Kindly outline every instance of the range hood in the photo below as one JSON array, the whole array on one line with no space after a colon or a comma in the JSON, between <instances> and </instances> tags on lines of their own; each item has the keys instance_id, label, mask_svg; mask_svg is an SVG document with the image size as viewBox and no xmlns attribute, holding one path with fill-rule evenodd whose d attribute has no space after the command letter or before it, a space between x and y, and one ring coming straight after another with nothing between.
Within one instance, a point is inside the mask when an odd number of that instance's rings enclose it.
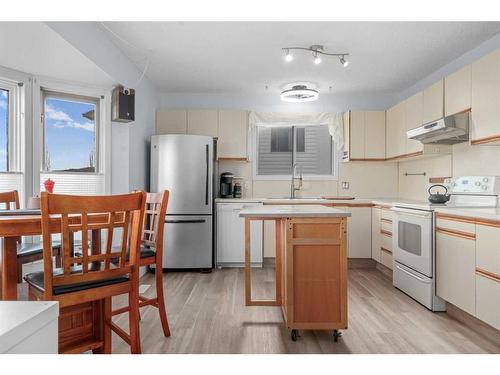
<instances>
[{"instance_id":1,"label":"range hood","mask_svg":"<svg viewBox=\"0 0 500 375\"><path fill-rule=\"evenodd\" d=\"M470 110L449 116L434 122L429 123L417 128L411 129L407 131L407 137L410 139L417 140L425 144L440 144L449 145L469 141Z\"/></svg>"}]
</instances>

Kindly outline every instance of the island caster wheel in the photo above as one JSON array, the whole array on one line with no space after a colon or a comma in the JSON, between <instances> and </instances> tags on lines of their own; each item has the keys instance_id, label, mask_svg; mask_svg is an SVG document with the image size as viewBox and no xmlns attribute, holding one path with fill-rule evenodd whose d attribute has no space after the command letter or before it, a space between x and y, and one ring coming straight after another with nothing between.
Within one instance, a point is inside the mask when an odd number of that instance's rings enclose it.
<instances>
[{"instance_id":1,"label":"island caster wheel","mask_svg":"<svg viewBox=\"0 0 500 375\"><path fill-rule=\"evenodd\" d=\"M336 330L333 331L334 342L338 342L338 338L342 336L342 333L340 331Z\"/></svg>"},{"instance_id":2,"label":"island caster wheel","mask_svg":"<svg viewBox=\"0 0 500 375\"><path fill-rule=\"evenodd\" d=\"M291 335L291 339L292 341L296 341L299 336L298 331L299 330L293 329L292 328Z\"/></svg>"}]
</instances>

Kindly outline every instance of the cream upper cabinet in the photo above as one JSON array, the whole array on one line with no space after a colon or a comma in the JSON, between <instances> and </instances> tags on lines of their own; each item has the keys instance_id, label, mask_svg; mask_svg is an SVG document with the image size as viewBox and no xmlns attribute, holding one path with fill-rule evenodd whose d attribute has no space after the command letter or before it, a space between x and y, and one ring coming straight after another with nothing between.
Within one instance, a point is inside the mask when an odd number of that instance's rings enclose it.
<instances>
[{"instance_id":1,"label":"cream upper cabinet","mask_svg":"<svg viewBox=\"0 0 500 375\"><path fill-rule=\"evenodd\" d=\"M420 92L405 100L404 104L405 114L405 131L409 130L415 128L422 126L423 122L423 94L424 93ZM405 132L406 142L405 150L407 154L423 151L423 145L420 141L408 139Z\"/></svg>"},{"instance_id":2,"label":"cream upper cabinet","mask_svg":"<svg viewBox=\"0 0 500 375\"><path fill-rule=\"evenodd\" d=\"M444 89L443 80L441 80L430 86L423 91L423 123L425 124L430 122L435 121L443 117L444 113Z\"/></svg>"},{"instance_id":3,"label":"cream upper cabinet","mask_svg":"<svg viewBox=\"0 0 500 375\"><path fill-rule=\"evenodd\" d=\"M463 235L463 226L456 226L461 229L455 229L446 228L447 232L442 232L436 229L436 290L438 296L472 315L475 315L476 298L475 271L476 266L475 261L475 244L474 233L470 233L469 237ZM437 228L441 224L438 219ZM457 233L453 233L454 229Z\"/></svg>"},{"instance_id":4,"label":"cream upper cabinet","mask_svg":"<svg viewBox=\"0 0 500 375\"><path fill-rule=\"evenodd\" d=\"M349 154L350 138L349 134L350 122L350 111L347 111L343 113L343 121L344 141L344 148L342 156L344 162L345 161L349 161Z\"/></svg>"},{"instance_id":5,"label":"cream upper cabinet","mask_svg":"<svg viewBox=\"0 0 500 375\"><path fill-rule=\"evenodd\" d=\"M187 133L195 135L204 135L216 137L218 136L218 110L187 110Z\"/></svg>"},{"instance_id":6,"label":"cream upper cabinet","mask_svg":"<svg viewBox=\"0 0 500 375\"><path fill-rule=\"evenodd\" d=\"M472 64L472 144L477 143L483 143L496 142L500 141L500 49L480 59Z\"/></svg>"},{"instance_id":7,"label":"cream upper cabinet","mask_svg":"<svg viewBox=\"0 0 500 375\"><path fill-rule=\"evenodd\" d=\"M385 159L386 155L386 118L385 111L365 111L365 129L364 133L365 137L365 142L364 146L365 152L365 159Z\"/></svg>"},{"instance_id":8,"label":"cream upper cabinet","mask_svg":"<svg viewBox=\"0 0 500 375\"><path fill-rule=\"evenodd\" d=\"M402 102L389 109L387 112L386 133L386 153L387 158L394 158L405 154L406 148L406 136L405 119L404 102Z\"/></svg>"},{"instance_id":9,"label":"cream upper cabinet","mask_svg":"<svg viewBox=\"0 0 500 375\"><path fill-rule=\"evenodd\" d=\"M187 110L160 110L156 112L156 134L187 134Z\"/></svg>"},{"instance_id":10,"label":"cream upper cabinet","mask_svg":"<svg viewBox=\"0 0 500 375\"><path fill-rule=\"evenodd\" d=\"M219 158L247 158L247 143L248 121L248 115L247 111L219 111L218 124L218 141L217 146Z\"/></svg>"},{"instance_id":11,"label":"cream upper cabinet","mask_svg":"<svg viewBox=\"0 0 500 375\"><path fill-rule=\"evenodd\" d=\"M445 78L444 82L445 116L452 115L467 110L471 109L471 75L472 69L471 65L468 65Z\"/></svg>"},{"instance_id":12,"label":"cream upper cabinet","mask_svg":"<svg viewBox=\"0 0 500 375\"><path fill-rule=\"evenodd\" d=\"M349 146L350 159L365 159L365 112L359 111L352 111L350 115L350 148Z\"/></svg>"},{"instance_id":13,"label":"cream upper cabinet","mask_svg":"<svg viewBox=\"0 0 500 375\"><path fill-rule=\"evenodd\" d=\"M385 160L385 111L351 111L349 114L348 124L343 133L348 135L345 139L347 155L348 160Z\"/></svg>"}]
</instances>

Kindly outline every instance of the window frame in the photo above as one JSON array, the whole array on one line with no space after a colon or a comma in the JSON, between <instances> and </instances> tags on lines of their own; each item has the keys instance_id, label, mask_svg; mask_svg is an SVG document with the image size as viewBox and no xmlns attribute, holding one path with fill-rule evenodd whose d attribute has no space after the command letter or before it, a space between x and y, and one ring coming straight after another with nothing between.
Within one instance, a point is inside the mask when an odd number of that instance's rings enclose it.
<instances>
[{"instance_id":1,"label":"window frame","mask_svg":"<svg viewBox=\"0 0 500 375\"><path fill-rule=\"evenodd\" d=\"M257 125L252 130L252 147L253 173L253 180L266 181L288 181L292 179L292 174L282 175L258 175L258 139L259 127L267 127L269 126ZM310 181L338 181L338 171L339 165L337 152L335 144L332 138L332 150L331 154L332 160L332 174L322 175L303 174L302 176L303 180ZM299 128L309 126L327 126L325 125L318 124L310 125L290 124L286 126ZM295 130L293 130L292 135L293 139L292 144L295 149ZM295 152L292 150L292 163L295 163Z\"/></svg>"},{"instance_id":2,"label":"window frame","mask_svg":"<svg viewBox=\"0 0 500 375\"><path fill-rule=\"evenodd\" d=\"M18 82L3 78L0 78L0 88L9 92L8 106L7 137L7 171L0 171L0 173L22 173L22 169L23 137L23 131L21 123L23 115L22 108L23 85Z\"/></svg>"},{"instance_id":3,"label":"window frame","mask_svg":"<svg viewBox=\"0 0 500 375\"><path fill-rule=\"evenodd\" d=\"M41 131L41 159L40 174L44 173L53 174L68 174L97 175L102 174L101 171L102 166L100 158L101 156L101 128L103 125L101 122L101 106L102 97L98 97L61 92L41 87L40 93ZM95 158L94 162L95 168L94 172L61 171L45 170L46 145L45 112L45 102L47 98L50 98L62 100L72 100L84 103L94 104L96 106L95 115Z\"/></svg>"}]
</instances>

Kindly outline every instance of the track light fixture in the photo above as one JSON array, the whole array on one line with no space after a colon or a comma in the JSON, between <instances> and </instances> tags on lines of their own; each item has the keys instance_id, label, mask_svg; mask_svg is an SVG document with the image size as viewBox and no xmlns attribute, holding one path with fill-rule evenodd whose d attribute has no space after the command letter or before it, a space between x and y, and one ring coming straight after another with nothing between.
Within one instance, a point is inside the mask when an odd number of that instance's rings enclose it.
<instances>
[{"instance_id":1,"label":"track light fixture","mask_svg":"<svg viewBox=\"0 0 500 375\"><path fill-rule=\"evenodd\" d=\"M347 67L349 65L349 61L347 61L345 57L349 55L349 53L328 53L324 51L324 47L321 45L313 45L307 48L305 47L288 47L282 48L285 54L285 61L289 62L293 60L293 56L290 51L295 50L302 50L311 52L313 57L313 62L316 64L320 64L322 60L320 55L331 56L335 56L339 58L339 60L343 67Z\"/></svg>"}]
</instances>

